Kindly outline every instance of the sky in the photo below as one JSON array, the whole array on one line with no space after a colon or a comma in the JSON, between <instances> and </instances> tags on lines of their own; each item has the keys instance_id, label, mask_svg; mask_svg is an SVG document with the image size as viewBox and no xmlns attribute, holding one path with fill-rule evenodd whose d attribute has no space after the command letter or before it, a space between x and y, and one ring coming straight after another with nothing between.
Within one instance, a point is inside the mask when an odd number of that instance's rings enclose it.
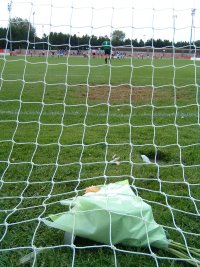
<instances>
[{"instance_id":1,"label":"sky","mask_svg":"<svg viewBox=\"0 0 200 267\"><path fill-rule=\"evenodd\" d=\"M22 0L12 0L12 7L10 14L11 18L16 17L27 19L35 26L36 30L37 36L42 37L43 33L48 34L51 32L61 32L69 34L78 34L80 37L85 34L99 36L110 36L114 30L121 30L126 34L126 38L141 39L145 41L152 38L156 39L180 41L190 41L200 40L200 0L110 0ZM7 27L9 19L8 4L11 0L1 0L0 17L0 27ZM194 16L191 15L192 9L195 9Z\"/></svg>"}]
</instances>

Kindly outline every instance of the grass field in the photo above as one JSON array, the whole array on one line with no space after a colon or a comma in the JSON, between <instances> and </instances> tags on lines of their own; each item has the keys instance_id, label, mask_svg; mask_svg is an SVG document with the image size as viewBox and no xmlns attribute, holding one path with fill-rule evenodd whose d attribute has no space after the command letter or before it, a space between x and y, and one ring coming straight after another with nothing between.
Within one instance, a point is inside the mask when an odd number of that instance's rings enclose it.
<instances>
[{"instance_id":1,"label":"grass field","mask_svg":"<svg viewBox=\"0 0 200 267\"><path fill-rule=\"evenodd\" d=\"M140 196L152 206L155 220L164 227L172 239L200 249L200 233L199 229L200 219L200 111L200 62L177 60L133 59L113 60L111 65L104 65L104 59L92 59L77 57L62 58L30 57L1 57L0 62L0 177L0 226L1 246L0 267L20 266L20 258L40 247L45 249L29 261L26 266L48 267L65 266L102 266L150 267L155 266L169 267L190 266L182 261L175 261L172 255L160 250L152 248L154 255L146 248L130 248L117 245L115 249L76 237L75 247L63 246L64 233L55 229L50 229L39 220L49 215L65 211L66 207L61 205L58 201L83 193L87 186L112 182L127 179ZM120 157L121 165L109 164L114 154ZM150 158L151 164L144 163L141 157L142 153Z\"/></svg>"}]
</instances>

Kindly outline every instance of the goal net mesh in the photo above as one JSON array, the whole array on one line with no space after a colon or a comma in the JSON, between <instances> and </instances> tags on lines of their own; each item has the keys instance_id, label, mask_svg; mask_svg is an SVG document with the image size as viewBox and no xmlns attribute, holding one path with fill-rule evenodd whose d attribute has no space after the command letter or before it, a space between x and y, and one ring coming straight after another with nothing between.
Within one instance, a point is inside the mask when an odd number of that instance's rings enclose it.
<instances>
[{"instance_id":1,"label":"goal net mesh","mask_svg":"<svg viewBox=\"0 0 200 267\"><path fill-rule=\"evenodd\" d=\"M49 227L42 221L52 214L62 214L69 209L59 201L83 195L87 187L112 183L127 180L134 192L152 207L155 221L163 227L170 238L186 246L188 257L198 267L198 256L191 256L190 247L200 248L200 234L199 230L200 214L200 106L199 79L200 67L200 6L198 1L185 3L181 1L130 1L60 1L24 1L12 0L7 11L7 1L3 0L0 16L0 28L5 28L0 37L0 65L0 233L1 247L0 266L17 266L24 263L34 266L184 266L184 256L176 257L163 250L149 246L145 248L124 246L120 244L103 244L77 236L69 242L64 241L64 231ZM111 61L105 62L104 53L97 40L110 40L112 49ZM20 18L29 22L26 32L26 39L22 38L16 28L21 26ZM62 40L62 34L68 37ZM120 33L126 34L121 38Z\"/></svg>"}]
</instances>

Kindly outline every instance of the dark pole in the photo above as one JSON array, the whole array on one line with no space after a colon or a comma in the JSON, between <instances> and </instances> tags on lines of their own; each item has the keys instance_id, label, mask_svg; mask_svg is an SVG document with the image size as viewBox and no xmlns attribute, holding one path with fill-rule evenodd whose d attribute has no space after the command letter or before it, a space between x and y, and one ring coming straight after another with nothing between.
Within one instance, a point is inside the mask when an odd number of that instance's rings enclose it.
<instances>
[{"instance_id":1,"label":"dark pole","mask_svg":"<svg viewBox=\"0 0 200 267\"><path fill-rule=\"evenodd\" d=\"M79 53L79 31L78 33L78 55Z\"/></svg>"},{"instance_id":2,"label":"dark pole","mask_svg":"<svg viewBox=\"0 0 200 267\"><path fill-rule=\"evenodd\" d=\"M8 3L9 19L9 23L10 35L10 52L12 52L12 41L11 26L11 15L12 5L12 0L11 1L10 3Z\"/></svg>"},{"instance_id":3,"label":"dark pole","mask_svg":"<svg viewBox=\"0 0 200 267\"><path fill-rule=\"evenodd\" d=\"M42 25L42 30L43 38L42 36L43 40L43 52L44 50L44 25Z\"/></svg>"},{"instance_id":4,"label":"dark pole","mask_svg":"<svg viewBox=\"0 0 200 267\"><path fill-rule=\"evenodd\" d=\"M195 11L197 10L193 9L191 11L192 20L191 27L190 41L190 55L192 51L192 39L193 27L194 19Z\"/></svg>"},{"instance_id":5,"label":"dark pole","mask_svg":"<svg viewBox=\"0 0 200 267\"><path fill-rule=\"evenodd\" d=\"M33 21L34 35L34 41L33 48L35 52L35 21L34 20L35 12L33 12ZM34 52L34 54L35 54L35 53Z\"/></svg>"}]
</instances>

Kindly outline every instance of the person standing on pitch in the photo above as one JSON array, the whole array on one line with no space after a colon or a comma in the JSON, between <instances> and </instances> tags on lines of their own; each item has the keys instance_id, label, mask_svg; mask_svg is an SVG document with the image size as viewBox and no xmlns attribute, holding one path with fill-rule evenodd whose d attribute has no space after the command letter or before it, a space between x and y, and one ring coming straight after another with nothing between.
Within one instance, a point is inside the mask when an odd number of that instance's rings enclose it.
<instances>
[{"instance_id":1,"label":"person standing on pitch","mask_svg":"<svg viewBox=\"0 0 200 267\"><path fill-rule=\"evenodd\" d=\"M111 63L111 44L110 40L107 40L103 42L101 48L102 46L102 50L104 50L105 56L105 62L107 65L108 61L108 58Z\"/></svg>"}]
</instances>

